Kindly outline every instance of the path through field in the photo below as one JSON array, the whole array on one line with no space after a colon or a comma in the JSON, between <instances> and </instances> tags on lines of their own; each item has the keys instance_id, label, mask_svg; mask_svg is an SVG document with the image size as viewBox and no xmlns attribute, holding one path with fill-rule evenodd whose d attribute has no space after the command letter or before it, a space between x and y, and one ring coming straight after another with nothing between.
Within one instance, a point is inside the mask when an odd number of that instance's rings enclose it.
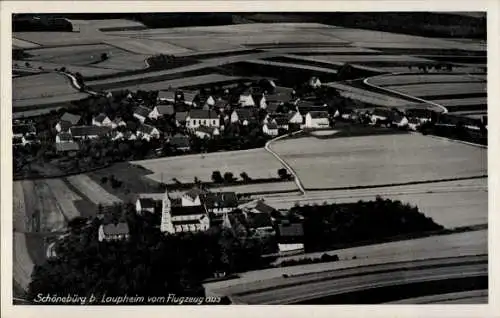
<instances>
[{"instance_id":1,"label":"path through field","mask_svg":"<svg viewBox=\"0 0 500 318\"><path fill-rule=\"evenodd\" d=\"M96 205L100 204L107 205L111 205L122 202L122 200L115 196L109 193L105 190L97 183L88 176L84 174L79 174L81 175L71 176L66 178L72 186L73 186L83 195Z\"/></svg>"}]
</instances>

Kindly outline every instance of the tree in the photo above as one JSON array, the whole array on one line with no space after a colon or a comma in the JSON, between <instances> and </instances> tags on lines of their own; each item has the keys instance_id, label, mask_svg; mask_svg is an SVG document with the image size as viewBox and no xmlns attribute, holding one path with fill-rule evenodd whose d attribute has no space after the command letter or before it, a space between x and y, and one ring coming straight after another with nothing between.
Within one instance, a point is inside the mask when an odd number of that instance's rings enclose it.
<instances>
[{"instance_id":1,"label":"tree","mask_svg":"<svg viewBox=\"0 0 500 318\"><path fill-rule=\"evenodd\" d=\"M25 66L27 67L31 67L31 64L29 62L25 62Z\"/></svg>"},{"instance_id":2,"label":"tree","mask_svg":"<svg viewBox=\"0 0 500 318\"><path fill-rule=\"evenodd\" d=\"M288 170L285 168L279 168L277 172L279 177L282 179L287 179L289 176Z\"/></svg>"},{"instance_id":3,"label":"tree","mask_svg":"<svg viewBox=\"0 0 500 318\"><path fill-rule=\"evenodd\" d=\"M101 182L102 184L106 184L108 180L109 179L105 176L101 178Z\"/></svg>"},{"instance_id":4,"label":"tree","mask_svg":"<svg viewBox=\"0 0 500 318\"><path fill-rule=\"evenodd\" d=\"M233 173L229 172L225 172L227 173L224 173L224 181L228 183L230 183L234 181L234 177Z\"/></svg>"},{"instance_id":5,"label":"tree","mask_svg":"<svg viewBox=\"0 0 500 318\"><path fill-rule=\"evenodd\" d=\"M109 58L107 52L106 54L105 52L101 54L101 61L104 61L108 59Z\"/></svg>"},{"instance_id":6,"label":"tree","mask_svg":"<svg viewBox=\"0 0 500 318\"><path fill-rule=\"evenodd\" d=\"M222 176L220 171L213 171L211 178L214 183L222 183L224 180Z\"/></svg>"},{"instance_id":7,"label":"tree","mask_svg":"<svg viewBox=\"0 0 500 318\"><path fill-rule=\"evenodd\" d=\"M248 182L252 180L246 172L242 172L240 175L240 176L244 182Z\"/></svg>"}]
</instances>

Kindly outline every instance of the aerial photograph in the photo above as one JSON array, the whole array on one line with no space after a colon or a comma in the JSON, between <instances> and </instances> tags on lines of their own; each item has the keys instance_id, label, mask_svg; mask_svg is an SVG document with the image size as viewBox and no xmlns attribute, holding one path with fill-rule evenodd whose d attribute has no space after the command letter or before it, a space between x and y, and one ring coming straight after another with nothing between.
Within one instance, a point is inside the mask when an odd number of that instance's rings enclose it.
<instances>
[{"instance_id":1,"label":"aerial photograph","mask_svg":"<svg viewBox=\"0 0 500 318\"><path fill-rule=\"evenodd\" d=\"M12 13L12 239L12 305L243 305L488 304L488 123L487 100L487 12L360 12L250 12Z\"/></svg>"}]
</instances>

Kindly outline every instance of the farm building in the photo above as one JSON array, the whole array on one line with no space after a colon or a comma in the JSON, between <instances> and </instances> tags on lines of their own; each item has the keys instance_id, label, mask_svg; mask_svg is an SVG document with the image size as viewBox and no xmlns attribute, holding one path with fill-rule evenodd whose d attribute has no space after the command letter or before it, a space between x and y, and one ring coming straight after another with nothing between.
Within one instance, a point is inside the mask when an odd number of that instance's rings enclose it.
<instances>
[{"instance_id":1,"label":"farm building","mask_svg":"<svg viewBox=\"0 0 500 318\"><path fill-rule=\"evenodd\" d=\"M229 213L233 211L237 208L238 204L238 200L235 192L220 192L216 193L207 193L202 195L201 200L206 207L208 212L211 212L217 214Z\"/></svg>"},{"instance_id":2,"label":"farm building","mask_svg":"<svg viewBox=\"0 0 500 318\"><path fill-rule=\"evenodd\" d=\"M214 109L218 109L219 111L223 111L228 105L228 101L223 99L218 99L213 106Z\"/></svg>"},{"instance_id":3,"label":"farm building","mask_svg":"<svg viewBox=\"0 0 500 318\"><path fill-rule=\"evenodd\" d=\"M73 142L73 138L71 134L67 132L62 132L56 135L56 144L63 143Z\"/></svg>"},{"instance_id":4,"label":"farm building","mask_svg":"<svg viewBox=\"0 0 500 318\"><path fill-rule=\"evenodd\" d=\"M252 94L252 98L254 102L254 105L262 109L266 109L267 105L266 98L264 94L262 93L260 94Z\"/></svg>"},{"instance_id":5,"label":"farm building","mask_svg":"<svg viewBox=\"0 0 500 318\"><path fill-rule=\"evenodd\" d=\"M144 214L144 212L154 213L155 211L155 207L162 201L157 201L151 198L140 198L136 200L136 212L140 215Z\"/></svg>"},{"instance_id":6,"label":"farm building","mask_svg":"<svg viewBox=\"0 0 500 318\"><path fill-rule=\"evenodd\" d=\"M148 116L151 119L156 119L160 118L164 116L170 116L174 115L175 111L175 110L173 105L156 105Z\"/></svg>"},{"instance_id":7,"label":"farm building","mask_svg":"<svg viewBox=\"0 0 500 318\"><path fill-rule=\"evenodd\" d=\"M106 114L102 113L98 114L100 115L95 116L92 120L92 125L97 126L101 126L112 127L112 122L109 117Z\"/></svg>"},{"instance_id":8,"label":"farm building","mask_svg":"<svg viewBox=\"0 0 500 318\"><path fill-rule=\"evenodd\" d=\"M238 105L242 107L251 107L255 106L255 102L253 97L249 90L241 94L240 95L238 101Z\"/></svg>"},{"instance_id":9,"label":"farm building","mask_svg":"<svg viewBox=\"0 0 500 318\"><path fill-rule=\"evenodd\" d=\"M388 110L379 108L375 108L377 109L374 109L371 115L370 119L373 124L382 123L387 122L391 116L391 112Z\"/></svg>"},{"instance_id":10,"label":"farm building","mask_svg":"<svg viewBox=\"0 0 500 318\"><path fill-rule=\"evenodd\" d=\"M288 114L288 122L291 124L303 124L304 121L304 117L300 114L301 113L297 111L293 111Z\"/></svg>"},{"instance_id":11,"label":"farm building","mask_svg":"<svg viewBox=\"0 0 500 318\"><path fill-rule=\"evenodd\" d=\"M249 227L254 234L258 236L271 236L275 235L275 231L272 222L270 214L266 213L260 213L246 212L246 216Z\"/></svg>"},{"instance_id":12,"label":"farm building","mask_svg":"<svg viewBox=\"0 0 500 318\"><path fill-rule=\"evenodd\" d=\"M183 100L184 104L194 107L197 107L198 105L197 100L196 102L199 93L196 91L182 91L183 96Z\"/></svg>"},{"instance_id":13,"label":"farm building","mask_svg":"<svg viewBox=\"0 0 500 318\"><path fill-rule=\"evenodd\" d=\"M69 131L71 135L72 135L74 139L93 139L107 135L110 131L110 127L100 126L102 127L96 126L72 126Z\"/></svg>"},{"instance_id":14,"label":"farm building","mask_svg":"<svg viewBox=\"0 0 500 318\"><path fill-rule=\"evenodd\" d=\"M133 116L138 119L141 123L143 123L152 111L152 110L146 107L142 106L138 106L134 111Z\"/></svg>"},{"instance_id":15,"label":"farm building","mask_svg":"<svg viewBox=\"0 0 500 318\"><path fill-rule=\"evenodd\" d=\"M98 238L100 242L107 241L112 241L127 240L130 236L128 223L124 222L114 224L105 224L100 225L98 232Z\"/></svg>"},{"instance_id":16,"label":"farm building","mask_svg":"<svg viewBox=\"0 0 500 318\"><path fill-rule=\"evenodd\" d=\"M118 131L115 130L110 133L110 136L111 140L115 141L118 140L123 140L124 136L124 134L122 132Z\"/></svg>"},{"instance_id":17,"label":"farm building","mask_svg":"<svg viewBox=\"0 0 500 318\"><path fill-rule=\"evenodd\" d=\"M198 188L193 188L182 195L181 200L181 205L184 206L194 206L201 205L201 203L202 205L201 198L206 192Z\"/></svg>"},{"instance_id":18,"label":"farm building","mask_svg":"<svg viewBox=\"0 0 500 318\"><path fill-rule=\"evenodd\" d=\"M57 132L66 131L68 131L71 127L76 125L80 122L81 116L69 113L66 113L62 115L55 127Z\"/></svg>"},{"instance_id":19,"label":"farm building","mask_svg":"<svg viewBox=\"0 0 500 318\"><path fill-rule=\"evenodd\" d=\"M172 147L178 150L183 151L189 151L190 149L190 141L189 137L180 134L176 134L168 140L168 141Z\"/></svg>"},{"instance_id":20,"label":"farm building","mask_svg":"<svg viewBox=\"0 0 500 318\"><path fill-rule=\"evenodd\" d=\"M280 254L299 253L304 251L304 232L302 223L295 223L283 222L278 225L277 237L278 245Z\"/></svg>"},{"instance_id":21,"label":"farm building","mask_svg":"<svg viewBox=\"0 0 500 318\"><path fill-rule=\"evenodd\" d=\"M325 128L329 127L330 124L328 114L326 111L309 111L305 117L305 127L308 128Z\"/></svg>"},{"instance_id":22,"label":"farm building","mask_svg":"<svg viewBox=\"0 0 500 318\"><path fill-rule=\"evenodd\" d=\"M215 111L211 110L204 110L196 109L198 110L193 110L189 112L186 121L186 127L193 130L201 126L214 127L220 127L220 121L219 117Z\"/></svg>"},{"instance_id":23,"label":"farm building","mask_svg":"<svg viewBox=\"0 0 500 318\"><path fill-rule=\"evenodd\" d=\"M159 91L158 96L158 101L161 102L167 102L174 103L176 99L176 92L172 90L169 90L165 91Z\"/></svg>"},{"instance_id":24,"label":"farm building","mask_svg":"<svg viewBox=\"0 0 500 318\"><path fill-rule=\"evenodd\" d=\"M274 123L271 122L271 123L264 124L262 129L264 133L265 134L269 136L277 136L279 132L278 130L278 126Z\"/></svg>"},{"instance_id":25,"label":"farm building","mask_svg":"<svg viewBox=\"0 0 500 318\"><path fill-rule=\"evenodd\" d=\"M137 137L148 141L152 139L158 139L160 136L160 132L156 127L149 125L145 124L138 126L137 133Z\"/></svg>"},{"instance_id":26,"label":"farm building","mask_svg":"<svg viewBox=\"0 0 500 318\"><path fill-rule=\"evenodd\" d=\"M36 135L36 129L34 125L30 124L18 124L12 126L13 137L21 137L31 135Z\"/></svg>"},{"instance_id":27,"label":"farm building","mask_svg":"<svg viewBox=\"0 0 500 318\"><path fill-rule=\"evenodd\" d=\"M289 130L289 122L287 117L283 116L277 116L273 119L274 121L274 122L278 127L278 129Z\"/></svg>"},{"instance_id":28,"label":"farm building","mask_svg":"<svg viewBox=\"0 0 500 318\"><path fill-rule=\"evenodd\" d=\"M399 128L407 127L408 125L408 120L406 116L403 116L398 114L394 114L392 117L392 124L398 127Z\"/></svg>"},{"instance_id":29,"label":"farm building","mask_svg":"<svg viewBox=\"0 0 500 318\"><path fill-rule=\"evenodd\" d=\"M234 110L231 114L230 121L233 124L238 123L245 126L250 124L251 123L257 123L258 121L258 114L256 110L257 109L239 108Z\"/></svg>"},{"instance_id":30,"label":"farm building","mask_svg":"<svg viewBox=\"0 0 500 318\"><path fill-rule=\"evenodd\" d=\"M126 127L127 125L125 121L120 117L116 117L112 122L111 124L111 128L114 129L118 128L119 127Z\"/></svg>"},{"instance_id":31,"label":"farm building","mask_svg":"<svg viewBox=\"0 0 500 318\"><path fill-rule=\"evenodd\" d=\"M321 87L322 84L319 78L314 76L308 81L308 85L313 88L317 88Z\"/></svg>"},{"instance_id":32,"label":"farm building","mask_svg":"<svg viewBox=\"0 0 500 318\"><path fill-rule=\"evenodd\" d=\"M213 138L220 135L220 132L218 128L217 127L213 127L201 126L195 129L195 134L197 137L202 139L207 138Z\"/></svg>"}]
</instances>

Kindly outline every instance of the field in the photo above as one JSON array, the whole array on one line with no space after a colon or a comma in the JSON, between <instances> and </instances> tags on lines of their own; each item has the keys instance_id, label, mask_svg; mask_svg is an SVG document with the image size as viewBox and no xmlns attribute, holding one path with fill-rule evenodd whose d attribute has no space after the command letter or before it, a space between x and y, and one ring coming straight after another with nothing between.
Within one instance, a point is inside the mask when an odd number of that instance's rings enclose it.
<instances>
[{"instance_id":1,"label":"field","mask_svg":"<svg viewBox=\"0 0 500 318\"><path fill-rule=\"evenodd\" d=\"M454 95L458 95L475 94L482 93L486 94L486 83L469 82L467 83L446 83L424 84L399 85L393 86L386 86L385 88L393 90L404 93L409 95L414 96L425 98L427 96Z\"/></svg>"},{"instance_id":2,"label":"field","mask_svg":"<svg viewBox=\"0 0 500 318\"><path fill-rule=\"evenodd\" d=\"M133 164L139 165L153 172L149 177L155 181L169 183L175 178L182 182L192 182L196 176L202 181L211 181L211 176L213 171L218 170L223 174L226 172L231 172L238 178L240 173L245 172L253 179L264 178L277 177L277 170L283 166L270 154L263 149L252 149L254 150L234 151L196 155L191 155L147 160L131 162Z\"/></svg>"},{"instance_id":3,"label":"field","mask_svg":"<svg viewBox=\"0 0 500 318\"><path fill-rule=\"evenodd\" d=\"M287 191L291 192L295 191L299 193L295 182L291 181L289 182L284 182L264 183L244 185L230 186L212 187L211 190L215 192L222 191L220 192L229 191L239 193L254 194L258 194L264 192L276 192Z\"/></svg>"},{"instance_id":4,"label":"field","mask_svg":"<svg viewBox=\"0 0 500 318\"><path fill-rule=\"evenodd\" d=\"M66 67L69 71L74 72L78 72L82 74L82 76L87 77L114 74L121 72L123 70L117 69L112 69L104 68L100 66L92 65L85 66L79 65L74 65L68 66L68 64L55 63L51 62L39 61L30 60L29 62L31 66L30 71L34 71L38 72L45 71L52 71L56 69L60 69L62 67ZM12 62L22 67L16 69L26 69L24 66L24 61L16 60ZM42 70L39 69L41 66Z\"/></svg>"},{"instance_id":5,"label":"field","mask_svg":"<svg viewBox=\"0 0 500 318\"><path fill-rule=\"evenodd\" d=\"M112 205L116 203L120 203L122 200L106 191L96 182L91 178L84 174L79 174L81 175L71 176L66 178L70 185L74 188L91 202L96 205L100 204L107 205Z\"/></svg>"},{"instance_id":6,"label":"field","mask_svg":"<svg viewBox=\"0 0 500 318\"><path fill-rule=\"evenodd\" d=\"M13 108L20 107L37 107L42 104L49 104L62 102L66 101L82 99L88 96L86 93L81 93L71 86L70 80L62 74L50 73L46 74L41 74L19 77L13 79Z\"/></svg>"},{"instance_id":7,"label":"field","mask_svg":"<svg viewBox=\"0 0 500 318\"><path fill-rule=\"evenodd\" d=\"M476 77L460 74L406 74L404 75L387 75L375 77L370 79L369 82L375 85L383 87L391 86L395 87L401 85L419 84L438 83L459 83L484 82L485 78Z\"/></svg>"},{"instance_id":8,"label":"field","mask_svg":"<svg viewBox=\"0 0 500 318\"><path fill-rule=\"evenodd\" d=\"M20 39L14 38L12 40L12 44L13 48L20 48L24 49L31 48L35 48L39 46L38 44Z\"/></svg>"},{"instance_id":9,"label":"field","mask_svg":"<svg viewBox=\"0 0 500 318\"><path fill-rule=\"evenodd\" d=\"M314 60L331 62L352 63L350 64L369 62L389 62L393 63L398 62L424 62L428 63L432 60L412 56L398 55L341 55L329 54L327 55L314 55Z\"/></svg>"},{"instance_id":10,"label":"field","mask_svg":"<svg viewBox=\"0 0 500 318\"><path fill-rule=\"evenodd\" d=\"M487 150L452 142L448 142L419 135L381 135L377 136L342 138L320 140L313 137L296 139L284 140L274 143L273 148L298 174L306 189L311 188L323 188L387 184L461 177L467 177L487 174Z\"/></svg>"}]
</instances>

